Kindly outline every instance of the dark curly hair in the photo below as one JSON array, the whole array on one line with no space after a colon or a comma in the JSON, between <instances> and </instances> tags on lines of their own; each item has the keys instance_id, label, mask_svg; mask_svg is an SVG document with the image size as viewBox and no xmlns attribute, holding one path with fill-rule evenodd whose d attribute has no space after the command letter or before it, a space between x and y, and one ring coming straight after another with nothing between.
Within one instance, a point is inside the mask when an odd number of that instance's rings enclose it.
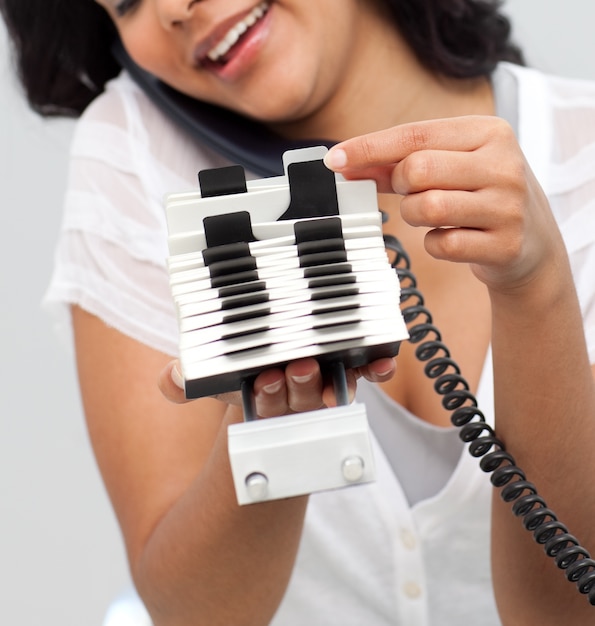
<instances>
[{"instance_id":1,"label":"dark curly hair","mask_svg":"<svg viewBox=\"0 0 595 626\"><path fill-rule=\"evenodd\" d=\"M116 29L104 9L91 0L0 0L0 8L13 43L17 70L31 107L42 115L78 116L103 89L106 82L118 74L120 67L111 53L112 44L117 37ZM524 63L521 51L510 39L510 22L500 11L501 0L382 0L398 28L423 64L432 70L450 77L467 78L489 75L500 60L520 64Z\"/></svg>"}]
</instances>

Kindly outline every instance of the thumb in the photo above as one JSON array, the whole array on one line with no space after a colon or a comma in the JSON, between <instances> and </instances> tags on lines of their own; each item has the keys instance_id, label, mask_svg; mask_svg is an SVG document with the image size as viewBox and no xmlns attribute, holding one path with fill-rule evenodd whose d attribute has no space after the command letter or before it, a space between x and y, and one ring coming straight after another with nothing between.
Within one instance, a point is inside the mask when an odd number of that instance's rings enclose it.
<instances>
[{"instance_id":1,"label":"thumb","mask_svg":"<svg viewBox=\"0 0 595 626\"><path fill-rule=\"evenodd\" d=\"M158 386L162 394L170 401L179 404L189 402L185 395L184 386L184 380L181 371L180 365L178 360L173 360L166 365L161 372L158 379Z\"/></svg>"}]
</instances>

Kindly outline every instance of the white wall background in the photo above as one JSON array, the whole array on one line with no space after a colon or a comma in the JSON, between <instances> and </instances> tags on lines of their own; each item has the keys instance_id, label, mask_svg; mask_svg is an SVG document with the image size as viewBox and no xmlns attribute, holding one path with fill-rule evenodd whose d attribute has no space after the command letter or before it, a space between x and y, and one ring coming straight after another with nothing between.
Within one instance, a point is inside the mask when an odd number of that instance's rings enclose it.
<instances>
[{"instance_id":1,"label":"white wall background","mask_svg":"<svg viewBox=\"0 0 595 626\"><path fill-rule=\"evenodd\" d=\"M0 247L1 313L0 336L1 360L0 393L0 623L15 626L99 626L109 601L129 582L120 536L93 461L83 423L71 356L52 333L50 322L39 306L50 273L53 247L59 225L68 141L72 130L72 122L44 122L27 110L10 71L5 32L0 26ZM505 8L515 21L516 37L524 46L529 64L564 75L595 79L595 40L590 29L595 21L595 4L581 0L507 0Z\"/></svg>"},{"instance_id":2,"label":"white wall background","mask_svg":"<svg viewBox=\"0 0 595 626\"><path fill-rule=\"evenodd\" d=\"M4 29L0 31L0 322L0 624L14 626L98 626L111 598L126 584L128 578L120 537L95 466L86 436L70 354L53 332L48 316L40 310L40 301L50 275L54 243L59 225L67 149L72 128L72 122L43 122L26 109L9 68Z\"/></svg>"}]
</instances>

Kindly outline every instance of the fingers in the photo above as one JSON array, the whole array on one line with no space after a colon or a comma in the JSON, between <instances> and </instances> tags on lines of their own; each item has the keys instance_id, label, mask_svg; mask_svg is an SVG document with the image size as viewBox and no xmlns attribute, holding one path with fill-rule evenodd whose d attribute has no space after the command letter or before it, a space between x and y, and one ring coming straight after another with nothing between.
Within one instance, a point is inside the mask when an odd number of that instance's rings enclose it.
<instances>
[{"instance_id":1,"label":"fingers","mask_svg":"<svg viewBox=\"0 0 595 626\"><path fill-rule=\"evenodd\" d=\"M324 377L316 360L311 358L291 362L284 370L277 368L264 371L254 380L253 389L257 415L263 418L316 410L337 405L334 388L331 382ZM362 376L372 382L383 382L394 375L395 365L393 358L380 359L355 370L347 370L346 374L349 402L354 400L358 378ZM160 390L169 401L179 404L189 402L184 393L184 382L179 369L179 361L173 360L160 373L158 382ZM238 393L228 393L216 397L220 400L232 404L242 404Z\"/></svg>"},{"instance_id":2,"label":"fingers","mask_svg":"<svg viewBox=\"0 0 595 626\"><path fill-rule=\"evenodd\" d=\"M340 143L330 149L324 159L326 166L350 179L370 178L376 181L380 193L394 192L404 195L430 189L461 190L471 191L481 188L496 177L519 170L517 160L509 161L517 144L512 128L503 120L494 116L466 116L461 117L407 124L353 138Z\"/></svg>"},{"instance_id":3,"label":"fingers","mask_svg":"<svg viewBox=\"0 0 595 626\"><path fill-rule=\"evenodd\" d=\"M381 192L392 191L400 194L400 215L409 225L428 229L424 243L427 252L437 259L474 264L475 275L489 286L499 288L512 281L518 283L537 270L548 254L546 234L552 220L547 201L525 159L511 126L497 116L465 116L403 125L351 139L336 145L327 153L325 161L330 168L341 173L347 178L357 179L372 176Z\"/></svg>"},{"instance_id":4,"label":"fingers","mask_svg":"<svg viewBox=\"0 0 595 626\"><path fill-rule=\"evenodd\" d=\"M178 360L172 360L163 368L158 377L158 386L162 394L167 400L176 404L184 404L193 401L185 396L185 384L184 379L181 373L181 368ZM236 391L213 395L212 397L226 404L230 405L241 406L242 402L241 392Z\"/></svg>"},{"instance_id":5,"label":"fingers","mask_svg":"<svg viewBox=\"0 0 595 626\"><path fill-rule=\"evenodd\" d=\"M322 396L323 388L322 376L317 361L313 359L303 359L289 364L284 371L279 369L269 370L259 375L255 381L253 389L256 403L256 409L259 416L264 417L270 417L295 412L300 412L319 409L324 405Z\"/></svg>"},{"instance_id":6,"label":"fingers","mask_svg":"<svg viewBox=\"0 0 595 626\"><path fill-rule=\"evenodd\" d=\"M316 360L312 358L299 360L289 364L284 371L279 369L269 370L259 375L254 384L254 392L257 412L260 417L272 417L291 413L311 411L326 407L333 407L337 405L335 390L331 380L324 376ZM355 398L357 379L362 376L372 382L382 382L391 378L395 371L395 359L387 358L375 361L360 368L347 370L346 375L349 403Z\"/></svg>"},{"instance_id":7,"label":"fingers","mask_svg":"<svg viewBox=\"0 0 595 626\"><path fill-rule=\"evenodd\" d=\"M165 368L160 373L158 380L158 385L161 392L169 401L179 404L188 402L184 390L184 381L179 368L179 363L176 359L167 364Z\"/></svg>"},{"instance_id":8,"label":"fingers","mask_svg":"<svg viewBox=\"0 0 595 626\"><path fill-rule=\"evenodd\" d=\"M485 143L487 135L492 132L492 127L506 124L500 119L480 116L467 116L467 117L431 120L401 125L373 133L353 138L340 143L330 149L324 159L326 166L335 171L356 176L358 170L383 167L396 164L411 154L425 150L473 151Z\"/></svg>"},{"instance_id":9,"label":"fingers","mask_svg":"<svg viewBox=\"0 0 595 626\"><path fill-rule=\"evenodd\" d=\"M486 170L486 157L475 152L462 152L438 150L427 150L411 154L395 165L391 173L390 183L394 192L403 195L407 195L428 190L457 190L474 191L482 188L493 178L493 173Z\"/></svg>"},{"instance_id":10,"label":"fingers","mask_svg":"<svg viewBox=\"0 0 595 626\"><path fill-rule=\"evenodd\" d=\"M367 379L368 381L376 383L385 382L392 378L396 370L396 362L394 358L383 358L372 362L362 367L358 368L357 375L361 376Z\"/></svg>"},{"instance_id":11,"label":"fingers","mask_svg":"<svg viewBox=\"0 0 595 626\"><path fill-rule=\"evenodd\" d=\"M318 363L315 359L304 359L289 364L285 370L277 369L266 370L257 377L253 386L257 414L261 417L271 417L296 412L315 410L324 406L323 394L332 403L332 395L325 387ZM158 378L158 386L163 394L169 401L180 404L190 401L185 397L183 377L180 372L178 360L173 360L163 369ZM221 400L230 404L240 404L241 400L238 393L229 393L216 396Z\"/></svg>"}]
</instances>

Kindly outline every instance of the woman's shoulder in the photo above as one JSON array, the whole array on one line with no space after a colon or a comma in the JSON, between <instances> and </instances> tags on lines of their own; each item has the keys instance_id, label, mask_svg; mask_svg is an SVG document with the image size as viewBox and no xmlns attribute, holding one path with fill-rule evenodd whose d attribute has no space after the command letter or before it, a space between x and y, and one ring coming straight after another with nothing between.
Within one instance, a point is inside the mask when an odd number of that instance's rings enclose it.
<instances>
[{"instance_id":1,"label":"woman's shoulder","mask_svg":"<svg viewBox=\"0 0 595 626\"><path fill-rule=\"evenodd\" d=\"M574 197L572 204L578 208L595 197L595 80L556 75L533 68L502 64L502 69L515 80L519 141L530 163L548 195L553 196L566 196L565 205L569 203L568 196L581 187L586 192L585 184L589 186L591 192L582 194L581 203Z\"/></svg>"},{"instance_id":2,"label":"woman's shoulder","mask_svg":"<svg viewBox=\"0 0 595 626\"><path fill-rule=\"evenodd\" d=\"M71 147L71 156L104 160L119 168L130 158L130 149L133 139L136 143L148 135L150 120L149 115L145 120L138 105L145 97L125 71L119 75L107 83L103 92L90 103L77 121ZM133 122L136 115L137 121Z\"/></svg>"},{"instance_id":3,"label":"woman's shoulder","mask_svg":"<svg viewBox=\"0 0 595 626\"><path fill-rule=\"evenodd\" d=\"M575 136L581 145L595 141L595 80L554 74L539 69L504 63L502 67L506 72L515 77L518 89L521 112L525 112L525 123L534 124L535 120L527 120L528 117L540 119L549 123L555 135ZM532 110L536 115L528 115Z\"/></svg>"},{"instance_id":4,"label":"woman's shoulder","mask_svg":"<svg viewBox=\"0 0 595 626\"><path fill-rule=\"evenodd\" d=\"M119 75L107 83L103 92L90 103L81 116L78 123L79 127L97 127L102 126L106 131L110 128L119 130L137 141L148 142L151 137L155 138L164 135L174 141L179 139L180 129L155 104L124 69Z\"/></svg>"},{"instance_id":5,"label":"woman's shoulder","mask_svg":"<svg viewBox=\"0 0 595 626\"><path fill-rule=\"evenodd\" d=\"M544 82L549 90L557 97L566 102L571 102L577 98L592 98L595 103L595 80L590 78L582 78L553 73L545 69L528 66L523 66L507 62L501 62L498 67L503 70L515 76L521 85L538 80Z\"/></svg>"},{"instance_id":6,"label":"woman's shoulder","mask_svg":"<svg viewBox=\"0 0 595 626\"><path fill-rule=\"evenodd\" d=\"M196 179L196 173L199 169L224 166L229 162L186 132L151 99L124 69L117 77L108 82L105 89L85 110L78 122L73 143L73 156L90 156L107 160L117 167L121 159L123 170L145 164L140 169L147 172L152 171L171 172L174 181L185 188Z\"/></svg>"},{"instance_id":7,"label":"woman's shoulder","mask_svg":"<svg viewBox=\"0 0 595 626\"><path fill-rule=\"evenodd\" d=\"M138 98L143 97L139 87L134 82L126 71L122 71L118 76L107 82L103 91L85 109L79 119L79 126L96 123L109 124L116 126L125 127L126 123L126 109Z\"/></svg>"}]
</instances>

